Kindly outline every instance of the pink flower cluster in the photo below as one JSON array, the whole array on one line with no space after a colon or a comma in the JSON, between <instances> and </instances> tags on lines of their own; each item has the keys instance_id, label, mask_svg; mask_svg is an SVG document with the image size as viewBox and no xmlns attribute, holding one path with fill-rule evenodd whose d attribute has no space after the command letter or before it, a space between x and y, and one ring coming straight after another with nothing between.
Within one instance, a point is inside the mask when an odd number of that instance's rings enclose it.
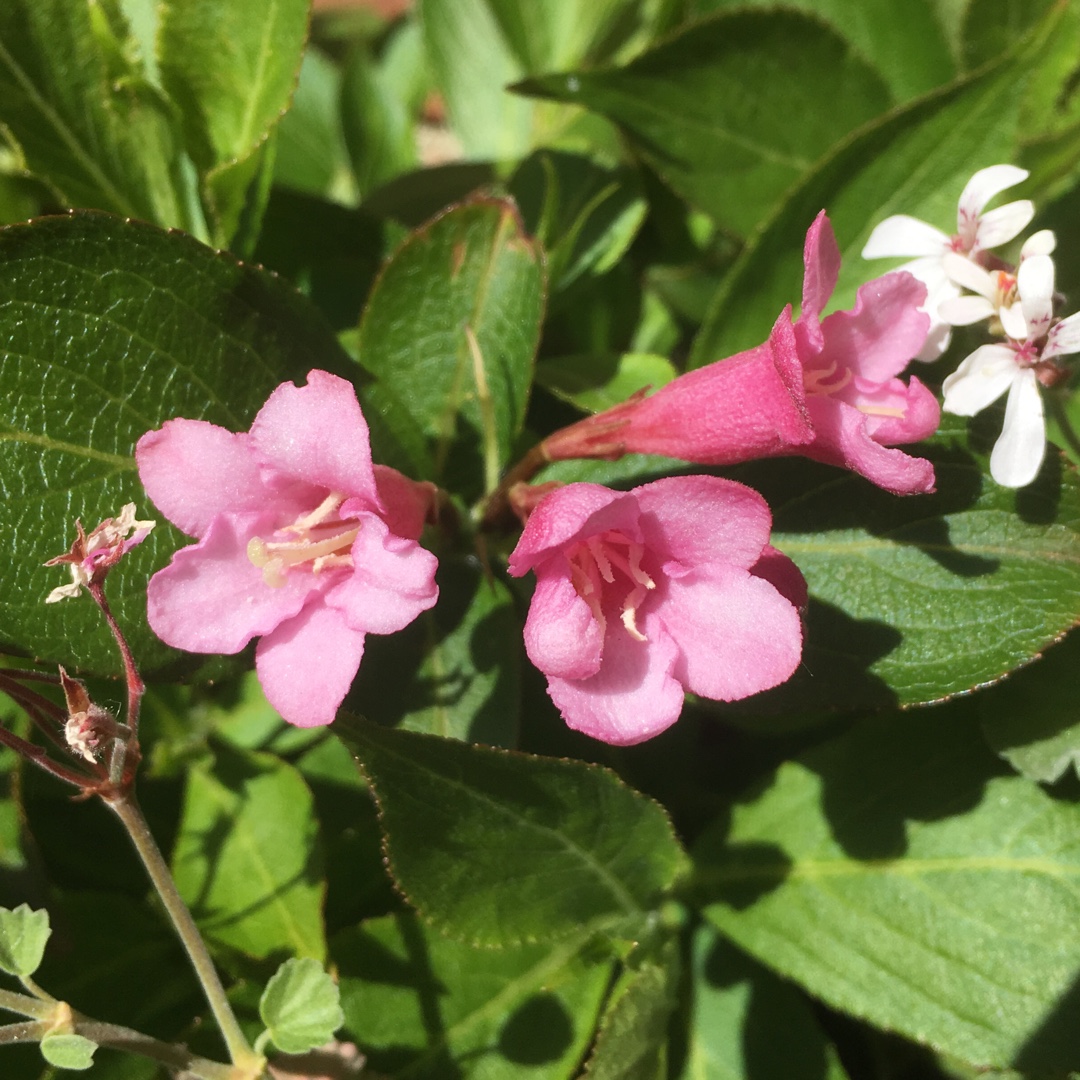
<instances>
[{"instance_id":1,"label":"pink flower cluster","mask_svg":"<svg viewBox=\"0 0 1080 1080\"><path fill-rule=\"evenodd\" d=\"M305 726L331 722L359 667L366 634L399 631L437 600L434 557L418 543L434 489L372 463L366 424L350 383L314 370L303 388L284 383L273 392L247 432L237 434L203 421L177 419L140 438L136 453L141 479L159 511L198 542L181 550L149 583L150 626L167 643L190 651L236 653L257 637L256 668L269 700L289 722ZM713 475L662 479L623 493L593 484L529 488L518 502L526 527L508 563L511 575L536 574L536 585L525 627L526 653L547 678L550 696L569 725L609 743L632 744L654 736L679 718L685 691L724 702L744 698L787 681L801 660L806 585L793 562L770 545L771 515L763 497L743 485ZM677 378L658 392L566 428L543 443L547 459L649 452L713 466L784 454L801 454L850 469L898 495L934 490L931 464L894 448L930 435L939 422L937 401L916 378L903 383L897 375L923 346L930 320L919 310L926 288L908 273L892 273L862 287L853 311L822 315L838 278L839 252L824 213L807 233L801 314L784 309L764 345Z\"/></svg>"}]
</instances>

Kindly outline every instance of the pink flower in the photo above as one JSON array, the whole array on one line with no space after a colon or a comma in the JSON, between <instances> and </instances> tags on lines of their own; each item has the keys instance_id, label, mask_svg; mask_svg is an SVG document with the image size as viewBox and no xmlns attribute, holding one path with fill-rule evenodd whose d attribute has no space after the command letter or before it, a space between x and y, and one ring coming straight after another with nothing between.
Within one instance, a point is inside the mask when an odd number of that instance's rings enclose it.
<instances>
[{"instance_id":1,"label":"pink flower","mask_svg":"<svg viewBox=\"0 0 1080 1080\"><path fill-rule=\"evenodd\" d=\"M267 698L288 722L301 726L330 724L358 669L367 633L387 634L401 629L436 602L435 557L418 545L427 485L416 484L390 469L371 464L368 430L351 383L316 369L302 388L286 382L274 389L247 433L234 433L202 420L174 419L141 437L135 450L140 477L151 499L168 519L199 542L177 552L169 566L153 576L148 587L148 618L153 631L171 646L199 653L236 653L257 636L256 669Z\"/></svg>"},{"instance_id":2,"label":"pink flower","mask_svg":"<svg viewBox=\"0 0 1080 1080\"><path fill-rule=\"evenodd\" d=\"M889 447L921 440L937 429L941 411L933 394L915 377L907 385L897 376L921 348L930 320L919 308L926 287L906 272L890 273L861 287L854 310L820 317L837 281L840 257L829 221L823 211L811 226L805 242L802 312L793 324L789 306L779 316L765 344L680 376L648 398L636 399L567 428L543 443L548 461L577 456L615 456L625 452L662 454L701 464L722 465L771 456L798 454L853 470L895 494L927 493L935 488L932 464Z\"/></svg>"},{"instance_id":3,"label":"pink flower","mask_svg":"<svg viewBox=\"0 0 1080 1080\"><path fill-rule=\"evenodd\" d=\"M771 515L763 497L741 484L707 475L662 479L623 494L595 484L575 483L548 494L534 510L510 559L510 573L518 577L533 569L537 582L525 627L525 646L530 659L547 677L549 694L569 726L611 744L632 745L658 734L679 718L685 689L712 699L733 701L773 687L790 678L801 658L802 633L799 609L806 601L805 582L792 562L769 545Z\"/></svg>"}]
</instances>

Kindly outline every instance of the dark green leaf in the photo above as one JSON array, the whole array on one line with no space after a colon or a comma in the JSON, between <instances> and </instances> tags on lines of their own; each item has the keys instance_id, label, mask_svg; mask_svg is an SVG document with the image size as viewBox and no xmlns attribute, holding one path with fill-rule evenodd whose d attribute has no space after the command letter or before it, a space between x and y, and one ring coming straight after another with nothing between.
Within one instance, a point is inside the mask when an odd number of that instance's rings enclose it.
<instances>
[{"instance_id":1,"label":"dark green leaf","mask_svg":"<svg viewBox=\"0 0 1080 1080\"><path fill-rule=\"evenodd\" d=\"M588 1044L612 967L611 957L587 948L588 929L551 945L535 944L492 950L454 942L429 929L409 913L367 922L332 941L332 951L339 971L347 1027L368 1056L371 1068L404 1080L443 1080L451 1076L466 1080L524 1075L542 1080L562 1080L572 1074Z\"/></svg>"},{"instance_id":2,"label":"dark green leaf","mask_svg":"<svg viewBox=\"0 0 1080 1080\"><path fill-rule=\"evenodd\" d=\"M1070 767L1080 773L1080 720L1077 716L1075 677L1080 657L1080 634L1072 633L1043 658L978 698L984 732L992 748L1030 780L1049 783L1059 780Z\"/></svg>"},{"instance_id":3,"label":"dark green leaf","mask_svg":"<svg viewBox=\"0 0 1080 1080\"><path fill-rule=\"evenodd\" d=\"M655 958L643 959L623 972L615 986L600 1024L595 1044L583 1074L591 1080L663 1080L667 1075L667 1033L669 1017L675 1005L679 975L678 952L674 942L669 942Z\"/></svg>"},{"instance_id":4,"label":"dark green leaf","mask_svg":"<svg viewBox=\"0 0 1080 1080\"><path fill-rule=\"evenodd\" d=\"M490 745L511 746L516 742L519 704L520 622L505 584L485 572L472 557L467 561L444 556L436 573L440 592L439 603L399 634L367 638L365 660L349 705L379 724Z\"/></svg>"},{"instance_id":5,"label":"dark green leaf","mask_svg":"<svg viewBox=\"0 0 1080 1080\"><path fill-rule=\"evenodd\" d=\"M200 214L181 172L181 143L168 102L150 82L142 64L130 58L128 31L116 3L91 4L58 0L8 0L0 6L0 126L28 170L48 184L68 206L98 208L200 233L203 229Z\"/></svg>"},{"instance_id":6,"label":"dark green leaf","mask_svg":"<svg viewBox=\"0 0 1080 1080\"><path fill-rule=\"evenodd\" d=\"M1053 6L1053 0L969 0L964 11L963 28L963 60L966 68L973 69L1009 50L1017 40L1024 36Z\"/></svg>"},{"instance_id":7,"label":"dark green leaf","mask_svg":"<svg viewBox=\"0 0 1080 1080\"><path fill-rule=\"evenodd\" d=\"M681 870L683 857L666 815L656 804L625 786L609 771L578 762L532 757L358 723L338 732L357 754L379 804L391 868L399 887L424 918L449 935L475 943L506 945L565 938L590 925L611 926L634 935L641 930Z\"/></svg>"},{"instance_id":8,"label":"dark green leaf","mask_svg":"<svg viewBox=\"0 0 1080 1080\"><path fill-rule=\"evenodd\" d=\"M0 970L19 977L32 975L40 965L50 933L49 916L47 910L33 910L25 903L14 909L0 908Z\"/></svg>"},{"instance_id":9,"label":"dark green leaf","mask_svg":"<svg viewBox=\"0 0 1080 1080\"><path fill-rule=\"evenodd\" d=\"M658 389L675 378L677 371L666 357L637 353L627 353L620 356L589 354L545 360L538 363L536 381L558 397L587 412L601 412L625 401L633 394L647 388Z\"/></svg>"},{"instance_id":10,"label":"dark green leaf","mask_svg":"<svg viewBox=\"0 0 1080 1080\"><path fill-rule=\"evenodd\" d=\"M214 762L190 771L180 826L172 858L174 878L206 938L260 959L281 951L322 961L326 952L321 910L324 892L317 823L308 786L293 768L272 755L220 749Z\"/></svg>"},{"instance_id":11,"label":"dark green leaf","mask_svg":"<svg viewBox=\"0 0 1080 1080\"><path fill-rule=\"evenodd\" d=\"M933 9L932 0L909 0L901 5L889 0L861 0L854 4L847 0L789 0L786 6L796 8L825 22L869 60L883 77L896 101L905 101L951 80L956 75L956 69L943 28ZM748 6L745 0L695 0L693 7L702 14L738 6ZM753 6L771 6L771 0L750 0Z\"/></svg>"},{"instance_id":12,"label":"dark green leaf","mask_svg":"<svg viewBox=\"0 0 1080 1080\"><path fill-rule=\"evenodd\" d=\"M1075 1024L1080 948L1074 929L1080 916L1080 808L1074 800L1057 800L1024 778L1000 775L1002 764L985 747L970 702L871 720L780 769L766 790L734 810L732 819L704 834L695 852L709 919L741 947L831 1005L973 1064L1058 1076L1073 1068L1080 1054L1080 1028Z\"/></svg>"},{"instance_id":13,"label":"dark green leaf","mask_svg":"<svg viewBox=\"0 0 1080 1080\"><path fill-rule=\"evenodd\" d=\"M452 209L412 235L386 266L374 288L360 324L358 354L364 367L385 384L428 439L435 461L435 475L422 478L463 486L472 496L494 487L521 425L528 398L543 302L544 282L538 253L523 232L512 203L495 200L480 200Z\"/></svg>"},{"instance_id":14,"label":"dark green leaf","mask_svg":"<svg viewBox=\"0 0 1080 1080\"><path fill-rule=\"evenodd\" d=\"M1001 488L987 476L986 453L972 451L963 420L948 416L933 446L918 448L935 463L937 493L898 499L850 473L795 461L748 468L738 475L765 493L774 512L773 543L793 559L807 579L811 596L803 664L790 683L746 703L748 708L805 708L936 701L995 680L1034 657L1080 620L1080 477L1052 451L1037 482L1019 491Z\"/></svg>"},{"instance_id":15,"label":"dark green leaf","mask_svg":"<svg viewBox=\"0 0 1080 1080\"><path fill-rule=\"evenodd\" d=\"M259 1003L259 1015L269 1032L274 1045L285 1053L298 1054L328 1042L344 1022L338 986L317 960L309 958L286 960L268 982Z\"/></svg>"},{"instance_id":16,"label":"dark green leaf","mask_svg":"<svg viewBox=\"0 0 1080 1080\"><path fill-rule=\"evenodd\" d=\"M244 431L269 393L282 379L302 377L309 368L349 366L334 338L315 311L279 279L208 249L185 236L99 214L81 214L0 229L0 442L5 446L0 517L9 569L0 599L0 632L5 642L42 658L101 672L119 671L115 647L93 604L85 597L45 606L44 597L65 579L61 568L43 568L43 561L70 548L76 517L89 529L133 500L144 518L153 512L138 483L132 454L137 438L174 415L206 420ZM156 640L145 623L145 581L183 540L163 522L111 575L106 591L145 674L179 655Z\"/></svg>"},{"instance_id":17,"label":"dark green leaf","mask_svg":"<svg viewBox=\"0 0 1080 1080\"><path fill-rule=\"evenodd\" d=\"M602 114L622 126L641 155L676 191L707 212L724 228L744 236L767 218L786 191L809 174L815 162L851 130L889 107L890 97L880 78L846 42L818 21L792 11L739 11L696 23L621 68L542 77L520 84L518 90L584 106Z\"/></svg>"}]
</instances>

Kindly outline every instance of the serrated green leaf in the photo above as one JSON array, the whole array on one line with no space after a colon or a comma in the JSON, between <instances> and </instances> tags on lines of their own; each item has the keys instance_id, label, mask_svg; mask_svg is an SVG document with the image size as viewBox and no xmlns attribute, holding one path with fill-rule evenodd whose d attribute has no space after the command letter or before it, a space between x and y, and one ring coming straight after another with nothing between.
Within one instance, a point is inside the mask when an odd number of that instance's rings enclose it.
<instances>
[{"instance_id":1,"label":"serrated green leaf","mask_svg":"<svg viewBox=\"0 0 1080 1080\"><path fill-rule=\"evenodd\" d=\"M338 986L318 961L312 958L293 959L284 962L270 979L260 999L259 1014L275 1046L285 1053L298 1054L328 1042L344 1022Z\"/></svg>"},{"instance_id":2,"label":"serrated green leaf","mask_svg":"<svg viewBox=\"0 0 1080 1080\"><path fill-rule=\"evenodd\" d=\"M766 710L933 702L996 680L1033 658L1080 620L1080 477L1053 451L1038 481L1020 492L1000 487L989 478L985 452L972 451L963 420L946 416L933 445L917 448L935 463L936 494L897 499L850 473L794 461L746 468L737 475L766 494L774 513L772 542L794 560L808 581L811 597L803 664L789 683L747 702L745 708Z\"/></svg>"},{"instance_id":3,"label":"serrated green leaf","mask_svg":"<svg viewBox=\"0 0 1080 1080\"><path fill-rule=\"evenodd\" d=\"M1080 720L1077 716L1075 676L1080 658L1080 634L1072 633L1043 658L977 698L984 732L991 747L1030 780L1049 783L1059 780L1070 767L1080 773Z\"/></svg>"},{"instance_id":4,"label":"serrated green leaf","mask_svg":"<svg viewBox=\"0 0 1080 1080\"><path fill-rule=\"evenodd\" d=\"M587 412L600 412L624 402L633 394L648 388L657 389L674 379L677 373L670 360L665 357L639 353L626 353L619 356L607 354L588 354L542 360L537 367L536 381L558 397Z\"/></svg>"},{"instance_id":5,"label":"serrated green leaf","mask_svg":"<svg viewBox=\"0 0 1080 1080\"><path fill-rule=\"evenodd\" d=\"M11 142L28 170L45 182L69 206L98 208L200 233L203 226L181 167L181 144L168 101L148 80L148 72L129 53L133 47L121 12L114 3L89 4L83 0L9 0L0 6L0 130Z\"/></svg>"},{"instance_id":6,"label":"serrated green leaf","mask_svg":"<svg viewBox=\"0 0 1080 1080\"><path fill-rule=\"evenodd\" d=\"M48 912L44 910L33 910L25 903L13 910L0 907L0 969L12 975L19 977L32 975L41 964L46 944L51 933Z\"/></svg>"},{"instance_id":7,"label":"serrated green leaf","mask_svg":"<svg viewBox=\"0 0 1080 1080\"><path fill-rule=\"evenodd\" d=\"M682 196L709 213L721 227L744 236L766 219L786 191L809 174L815 162L852 129L884 111L892 101L880 77L841 37L818 21L789 10L749 11L727 13L695 23L621 68L539 77L518 85L518 91L585 106L620 124L643 158Z\"/></svg>"},{"instance_id":8,"label":"serrated green leaf","mask_svg":"<svg viewBox=\"0 0 1080 1080\"><path fill-rule=\"evenodd\" d=\"M427 438L435 461L435 475L423 477L475 495L494 486L499 470L508 462L528 399L544 297L544 281L538 253L523 232L512 202L488 199L457 206L410 236L386 265L371 294L359 327L358 354L364 367L386 385Z\"/></svg>"},{"instance_id":9,"label":"serrated green leaf","mask_svg":"<svg viewBox=\"0 0 1080 1080\"><path fill-rule=\"evenodd\" d=\"M70 548L76 517L90 528L134 501L143 518L153 513L134 472L133 448L140 435L175 416L206 420L244 431L272 389L285 378L301 378L313 366L347 370L349 362L316 311L280 279L207 249L189 237L103 215L85 213L0 229L0 443L5 447L0 514L8 570L0 600L0 633L4 642L44 659L107 674L120 670L114 644L93 604L84 597L46 606L43 598L64 579L61 571L41 564ZM145 621L145 582L185 540L163 522L111 575L107 587L110 601L145 674L180 656L152 635Z\"/></svg>"},{"instance_id":10,"label":"serrated green leaf","mask_svg":"<svg viewBox=\"0 0 1080 1080\"><path fill-rule=\"evenodd\" d=\"M803 11L825 22L855 47L882 74L896 101L905 101L951 80L957 72L943 28L933 9L932 0L911 0L901 5L889 0L861 0L854 4L847 0L788 0L787 6ZM770 6L769 0L723 0L694 0L694 11L705 14L736 6Z\"/></svg>"},{"instance_id":11,"label":"serrated green leaf","mask_svg":"<svg viewBox=\"0 0 1080 1080\"><path fill-rule=\"evenodd\" d=\"M656 955L623 972L614 988L600 1023L595 1043L584 1072L588 1080L663 1080L667 1075L667 1038L669 1017L675 1005L679 978L679 957L674 942L670 942Z\"/></svg>"},{"instance_id":12,"label":"serrated green leaf","mask_svg":"<svg viewBox=\"0 0 1080 1080\"><path fill-rule=\"evenodd\" d=\"M668 819L658 805L627 787L607 770L581 763L529 756L357 723L342 727L337 732L356 753L377 797L392 872L400 888L424 918L452 937L480 944L506 945L562 939L590 925L619 927L618 932L639 933L681 870L683 856Z\"/></svg>"},{"instance_id":13,"label":"serrated green leaf","mask_svg":"<svg viewBox=\"0 0 1080 1080\"><path fill-rule=\"evenodd\" d=\"M45 1036L40 1043L41 1054L50 1065L63 1070L81 1071L91 1068L94 1054L98 1047L93 1041L75 1033L56 1033Z\"/></svg>"},{"instance_id":14,"label":"serrated green leaf","mask_svg":"<svg viewBox=\"0 0 1080 1080\"><path fill-rule=\"evenodd\" d=\"M787 1080L847 1080L843 1069L817 1021L809 1001L794 988L726 942L712 927L705 923L695 931L692 942L692 1005L686 1061L678 1080L748 1080L779 1076Z\"/></svg>"},{"instance_id":15,"label":"serrated green leaf","mask_svg":"<svg viewBox=\"0 0 1080 1080\"><path fill-rule=\"evenodd\" d=\"M175 881L206 938L260 959L281 951L322 961L326 954L322 914L324 887L317 825L309 789L295 769L272 755L221 748L211 764L198 767L189 773L179 831L171 859Z\"/></svg>"},{"instance_id":16,"label":"serrated green leaf","mask_svg":"<svg viewBox=\"0 0 1080 1080\"><path fill-rule=\"evenodd\" d=\"M444 937L408 913L368 921L332 940L332 952L339 970L347 1028L368 1057L370 1068L406 1080L444 1080L449 1076L478 1080L524 1075L541 1080L562 1080L573 1072L590 1040L613 963L611 956L588 948L589 930L550 945L527 945L497 949L476 948Z\"/></svg>"},{"instance_id":17,"label":"serrated green leaf","mask_svg":"<svg viewBox=\"0 0 1080 1080\"><path fill-rule=\"evenodd\" d=\"M441 558L436 579L440 592L439 603L399 634L368 637L365 659L348 705L379 724L446 737L507 747L516 744L520 701L519 673L521 661L520 622L506 585L485 572L473 559ZM394 679L385 677L392 670Z\"/></svg>"},{"instance_id":18,"label":"serrated green leaf","mask_svg":"<svg viewBox=\"0 0 1080 1080\"><path fill-rule=\"evenodd\" d=\"M860 722L852 731L781 767L769 787L733 811L731 822L706 831L695 851L707 918L735 943L830 1005L970 1063L1040 1075L1064 1075L1080 1056L1080 1030L1073 1021L1080 949L1075 930L1080 911L1080 805L1052 797L1025 778L1000 775L1002 764L985 748L971 702Z\"/></svg>"}]
</instances>

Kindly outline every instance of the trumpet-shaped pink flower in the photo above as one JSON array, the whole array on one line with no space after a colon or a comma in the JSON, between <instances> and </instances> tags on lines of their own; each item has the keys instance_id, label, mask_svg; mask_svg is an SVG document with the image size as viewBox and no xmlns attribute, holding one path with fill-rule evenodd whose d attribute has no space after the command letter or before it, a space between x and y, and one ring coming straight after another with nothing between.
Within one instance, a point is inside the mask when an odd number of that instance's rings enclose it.
<instances>
[{"instance_id":1,"label":"trumpet-shaped pink flower","mask_svg":"<svg viewBox=\"0 0 1080 1080\"><path fill-rule=\"evenodd\" d=\"M368 430L351 383L316 369L302 388L286 382L275 389L246 433L234 433L202 420L174 419L141 437L135 450L140 477L152 501L167 518L198 542L177 552L169 566L155 574L148 586L148 618L153 631L171 646L199 653L236 653L257 636L256 669L267 698L288 722L301 726L330 724L358 669L367 633L387 634L401 629L436 601L435 558L416 542L423 524L426 489L390 469L371 464Z\"/></svg>"},{"instance_id":2,"label":"trumpet-shaped pink flower","mask_svg":"<svg viewBox=\"0 0 1080 1080\"><path fill-rule=\"evenodd\" d=\"M907 494L933 491L934 477L931 463L890 447L923 439L937 429L941 411L933 394L915 377L907 384L897 377L922 345L930 320L919 308L926 288L907 272L890 273L859 288L855 309L820 318L838 278L840 256L831 227L823 211L808 231L804 251L805 265L801 315L793 324L789 307L780 315L766 344L679 377L648 398L613 411L610 438L624 452L659 453L702 464L726 464L767 456L799 454L856 471L892 493ZM594 429L603 423L603 415L591 419Z\"/></svg>"},{"instance_id":3,"label":"trumpet-shaped pink flower","mask_svg":"<svg viewBox=\"0 0 1080 1080\"><path fill-rule=\"evenodd\" d=\"M741 484L707 475L662 479L624 493L593 484L575 483L550 493L536 506L510 559L510 573L518 577L533 569L538 580L524 630L529 659L547 676L549 694L569 725L609 744L628 745L648 739L674 723L682 709L684 689L717 700L734 701L778 685L790 677L801 657L802 633L799 609L806 601L805 582L792 562L769 545L771 514L762 496Z\"/></svg>"}]
</instances>

